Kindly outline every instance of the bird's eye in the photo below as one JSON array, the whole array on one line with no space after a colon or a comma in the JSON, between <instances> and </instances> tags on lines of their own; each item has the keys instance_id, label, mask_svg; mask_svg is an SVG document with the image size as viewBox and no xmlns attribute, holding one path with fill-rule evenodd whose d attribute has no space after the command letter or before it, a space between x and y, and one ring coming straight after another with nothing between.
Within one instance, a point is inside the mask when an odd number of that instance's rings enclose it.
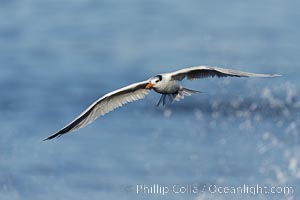
<instances>
[{"instance_id":1,"label":"bird's eye","mask_svg":"<svg viewBox=\"0 0 300 200\"><path fill-rule=\"evenodd\" d=\"M158 83L159 81L160 80L156 80L155 83Z\"/></svg>"}]
</instances>

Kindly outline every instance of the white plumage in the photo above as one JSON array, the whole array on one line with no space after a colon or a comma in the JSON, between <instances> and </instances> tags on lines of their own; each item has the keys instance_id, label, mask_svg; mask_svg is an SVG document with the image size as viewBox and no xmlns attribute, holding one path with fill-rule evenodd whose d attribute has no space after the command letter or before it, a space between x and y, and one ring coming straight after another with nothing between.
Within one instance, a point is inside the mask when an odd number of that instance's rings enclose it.
<instances>
[{"instance_id":1,"label":"white plumage","mask_svg":"<svg viewBox=\"0 0 300 200\"><path fill-rule=\"evenodd\" d=\"M174 72L161 74L155 76L145 81L132 84L109 93L100 98L92 104L77 117L63 128L45 139L43 140L49 140L70 132L84 127L95 120L100 116L102 116L111 111L127 103L142 99L153 89L157 92L162 94L162 95L157 105L159 106L161 103L165 104L165 100L167 97L170 101L183 99L184 95L190 96L191 95L200 92L182 87L178 82L186 78L190 80L208 77L215 77L213 76L222 77L230 76L237 77L257 77L261 78L281 76L277 74L259 74L215 67L203 66L196 66L183 69Z\"/></svg>"}]
</instances>

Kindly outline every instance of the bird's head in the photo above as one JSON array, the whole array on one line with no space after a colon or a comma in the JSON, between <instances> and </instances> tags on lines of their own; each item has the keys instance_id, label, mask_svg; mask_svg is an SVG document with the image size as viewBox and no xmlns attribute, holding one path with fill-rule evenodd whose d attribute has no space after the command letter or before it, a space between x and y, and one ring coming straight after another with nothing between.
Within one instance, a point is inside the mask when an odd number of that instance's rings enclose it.
<instances>
[{"instance_id":1,"label":"bird's head","mask_svg":"<svg viewBox=\"0 0 300 200\"><path fill-rule=\"evenodd\" d=\"M148 89L155 88L157 85L158 84L162 81L162 75L157 75L153 77L152 77L148 80L148 84L146 85L146 89Z\"/></svg>"}]
</instances>

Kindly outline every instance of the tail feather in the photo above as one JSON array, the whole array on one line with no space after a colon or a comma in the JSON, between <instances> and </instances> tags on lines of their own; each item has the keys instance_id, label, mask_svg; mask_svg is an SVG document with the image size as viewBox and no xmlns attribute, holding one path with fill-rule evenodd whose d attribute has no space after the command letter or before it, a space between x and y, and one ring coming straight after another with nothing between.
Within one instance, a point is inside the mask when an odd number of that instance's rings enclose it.
<instances>
[{"instance_id":1,"label":"tail feather","mask_svg":"<svg viewBox=\"0 0 300 200\"><path fill-rule=\"evenodd\" d=\"M193 94L198 94L203 92L199 91L198 91L185 88L181 88L183 89L183 93L187 95L187 96L191 96Z\"/></svg>"},{"instance_id":2,"label":"tail feather","mask_svg":"<svg viewBox=\"0 0 300 200\"><path fill-rule=\"evenodd\" d=\"M178 101L185 98L183 97L185 96L191 96L193 94L198 94L203 92L199 91L198 91L185 88L181 88L178 92L178 93L175 98L176 101Z\"/></svg>"}]
</instances>

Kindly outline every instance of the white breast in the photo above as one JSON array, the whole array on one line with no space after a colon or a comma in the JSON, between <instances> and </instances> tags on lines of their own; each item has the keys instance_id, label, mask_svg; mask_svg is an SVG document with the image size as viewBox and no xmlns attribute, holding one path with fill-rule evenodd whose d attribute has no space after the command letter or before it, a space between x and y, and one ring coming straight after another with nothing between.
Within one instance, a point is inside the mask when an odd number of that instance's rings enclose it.
<instances>
[{"instance_id":1,"label":"white breast","mask_svg":"<svg viewBox=\"0 0 300 200\"><path fill-rule=\"evenodd\" d=\"M159 93L166 94L171 94L175 93L179 90L180 86L178 82L170 78L172 77L167 74L162 74L162 81L159 82L154 88L155 91Z\"/></svg>"}]
</instances>

